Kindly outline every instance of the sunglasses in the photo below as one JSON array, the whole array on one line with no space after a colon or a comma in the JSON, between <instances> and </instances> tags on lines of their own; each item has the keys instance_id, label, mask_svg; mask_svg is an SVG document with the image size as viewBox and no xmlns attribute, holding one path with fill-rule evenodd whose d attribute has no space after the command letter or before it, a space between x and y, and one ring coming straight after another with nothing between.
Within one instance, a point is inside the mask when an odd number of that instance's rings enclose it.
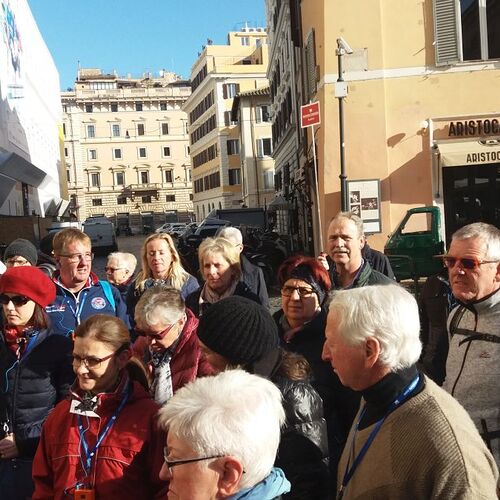
<instances>
[{"instance_id":1,"label":"sunglasses","mask_svg":"<svg viewBox=\"0 0 500 500\"><path fill-rule=\"evenodd\" d=\"M177 322L168 326L163 330L160 332L156 333L152 333L141 330L136 329L137 333L146 337L152 340L162 340L171 330L176 324Z\"/></svg>"},{"instance_id":2,"label":"sunglasses","mask_svg":"<svg viewBox=\"0 0 500 500\"><path fill-rule=\"evenodd\" d=\"M5 305L9 304L9 302L12 302L14 306L22 306L28 303L31 299L25 296L17 295L10 297L8 295L4 294L0 294L0 304Z\"/></svg>"},{"instance_id":3,"label":"sunglasses","mask_svg":"<svg viewBox=\"0 0 500 500\"><path fill-rule=\"evenodd\" d=\"M444 255L446 256L442 256L444 264L448 269L454 268L457 262L462 269L473 270L477 269L480 265L491 263L495 263L499 261L493 260L483 260L483 261L473 258L460 258Z\"/></svg>"}]
</instances>

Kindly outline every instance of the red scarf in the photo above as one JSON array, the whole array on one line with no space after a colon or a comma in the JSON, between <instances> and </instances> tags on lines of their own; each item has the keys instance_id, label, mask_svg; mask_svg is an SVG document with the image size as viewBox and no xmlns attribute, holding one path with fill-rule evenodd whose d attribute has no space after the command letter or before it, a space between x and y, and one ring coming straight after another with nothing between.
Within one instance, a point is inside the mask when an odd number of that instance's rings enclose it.
<instances>
[{"instance_id":1,"label":"red scarf","mask_svg":"<svg viewBox=\"0 0 500 500\"><path fill-rule=\"evenodd\" d=\"M4 329L4 335L6 344L9 349L15 354L18 359L21 357L25 350L27 343L27 339L24 334L25 330L18 332L16 328L6 326Z\"/></svg>"}]
</instances>

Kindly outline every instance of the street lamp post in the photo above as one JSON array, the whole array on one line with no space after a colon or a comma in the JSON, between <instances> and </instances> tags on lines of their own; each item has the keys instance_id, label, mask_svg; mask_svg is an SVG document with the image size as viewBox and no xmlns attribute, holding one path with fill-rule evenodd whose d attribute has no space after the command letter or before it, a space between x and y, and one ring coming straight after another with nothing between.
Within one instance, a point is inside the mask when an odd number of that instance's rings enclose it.
<instances>
[{"instance_id":1,"label":"street lamp post","mask_svg":"<svg viewBox=\"0 0 500 500\"><path fill-rule=\"evenodd\" d=\"M338 58L338 78L335 87L335 97L337 97L339 101L339 131L340 153L340 176L341 211L346 211L348 206L347 201L347 180L345 161L344 123L344 99L347 95L348 90L347 85L343 78L343 56L346 54L352 54L353 50L344 39L341 37L337 39L337 45L336 54Z\"/></svg>"}]
</instances>

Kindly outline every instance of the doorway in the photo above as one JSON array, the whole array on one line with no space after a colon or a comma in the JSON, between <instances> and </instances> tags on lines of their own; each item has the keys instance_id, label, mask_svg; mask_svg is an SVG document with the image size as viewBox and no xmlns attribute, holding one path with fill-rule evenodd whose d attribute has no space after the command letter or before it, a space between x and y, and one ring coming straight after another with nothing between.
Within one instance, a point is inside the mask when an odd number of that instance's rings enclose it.
<instances>
[{"instance_id":1,"label":"doorway","mask_svg":"<svg viewBox=\"0 0 500 500\"><path fill-rule=\"evenodd\" d=\"M447 242L451 241L451 236L458 228L473 222L485 222L500 227L500 163L488 164L468 166L448 167L443 167L443 185L446 229L446 238Z\"/></svg>"}]
</instances>

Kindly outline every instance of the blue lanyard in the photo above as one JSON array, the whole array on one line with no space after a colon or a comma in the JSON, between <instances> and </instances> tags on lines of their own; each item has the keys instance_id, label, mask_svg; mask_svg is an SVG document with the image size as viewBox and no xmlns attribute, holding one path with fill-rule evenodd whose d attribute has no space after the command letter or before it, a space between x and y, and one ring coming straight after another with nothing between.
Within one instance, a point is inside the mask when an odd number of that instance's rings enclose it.
<instances>
[{"instance_id":1,"label":"blue lanyard","mask_svg":"<svg viewBox=\"0 0 500 500\"><path fill-rule=\"evenodd\" d=\"M82 423L81 415L78 415L78 426L81 440L86 457L85 464L85 472L88 476L92 464L92 460L98 448L118 417L127 401L131 392L131 383L129 383L127 389L126 389L117 409L108 422L103 430L98 436L96 443L90 452L84 434L84 429Z\"/></svg>"},{"instance_id":2,"label":"blue lanyard","mask_svg":"<svg viewBox=\"0 0 500 500\"><path fill-rule=\"evenodd\" d=\"M77 305L76 309L73 308L70 301L66 295L65 297L67 302L70 309L74 316L76 321L76 325L80 325L80 319L81 315L87 296L87 290L82 290L81 294L83 295L83 296L80 302L79 297L77 299Z\"/></svg>"},{"instance_id":3,"label":"blue lanyard","mask_svg":"<svg viewBox=\"0 0 500 500\"><path fill-rule=\"evenodd\" d=\"M35 343L39 333L39 331L36 331L29 339L25 350L21 357L25 357L28 353L33 347Z\"/></svg>"},{"instance_id":4,"label":"blue lanyard","mask_svg":"<svg viewBox=\"0 0 500 500\"><path fill-rule=\"evenodd\" d=\"M386 413L381 419L377 421L374 427L359 453L355 458L351 467L349 469L350 458L353 451L356 434L359 429L360 423L366 411L366 403L358 419L352 439L349 454L341 487L338 494L337 499L340 500L343 496L344 490L354 474L380 429L387 416L408 399L419 383L420 377L418 374L395 400L390 405Z\"/></svg>"}]
</instances>

